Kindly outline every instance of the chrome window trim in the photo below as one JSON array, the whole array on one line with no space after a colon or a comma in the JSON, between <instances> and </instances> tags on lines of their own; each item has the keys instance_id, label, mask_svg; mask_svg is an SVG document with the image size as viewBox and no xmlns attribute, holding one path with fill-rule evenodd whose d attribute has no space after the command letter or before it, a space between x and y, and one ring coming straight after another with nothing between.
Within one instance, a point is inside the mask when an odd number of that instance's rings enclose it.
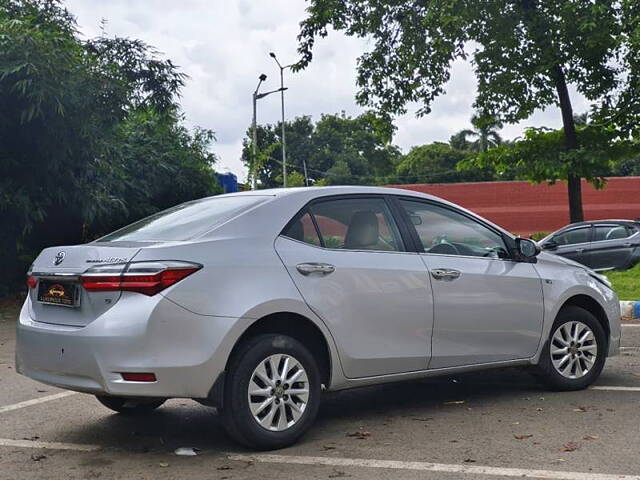
<instances>
[{"instance_id":1,"label":"chrome window trim","mask_svg":"<svg viewBox=\"0 0 640 480\"><path fill-rule=\"evenodd\" d=\"M411 254L415 255L421 252L415 252L404 250L405 251L393 250L367 250L345 249L338 249L334 248L324 247L295 239L287 236L283 233L280 233L277 238L282 238L294 242L307 246L314 248L319 249L330 252L346 252L369 253L398 254Z\"/></svg>"}]
</instances>

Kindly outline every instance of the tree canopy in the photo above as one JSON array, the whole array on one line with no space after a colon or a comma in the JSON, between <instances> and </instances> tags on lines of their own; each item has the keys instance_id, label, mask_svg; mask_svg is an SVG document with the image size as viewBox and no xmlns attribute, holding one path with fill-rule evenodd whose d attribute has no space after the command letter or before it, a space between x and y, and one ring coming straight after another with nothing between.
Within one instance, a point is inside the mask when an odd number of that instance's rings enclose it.
<instances>
[{"instance_id":1,"label":"tree canopy","mask_svg":"<svg viewBox=\"0 0 640 480\"><path fill-rule=\"evenodd\" d=\"M357 61L357 101L386 114L404 113L410 102L418 102L418 115L428 114L436 97L444 93L454 59L470 59L479 82L474 105L483 114L502 122L517 122L528 117L537 109L553 106L560 106L563 123L564 150L579 150L568 86L572 86L593 103L596 116L606 121L622 135L637 133L640 114L640 29L638 0L622 0L618 2L566 0L502 0L489 2L404 0L391 2L386 0L310 0L307 17L301 24L299 51L302 57L297 68L303 68L311 62L316 39L327 35L330 28L368 39L369 49ZM580 179L570 166L567 171L571 220L582 218Z\"/></svg>"},{"instance_id":2,"label":"tree canopy","mask_svg":"<svg viewBox=\"0 0 640 480\"><path fill-rule=\"evenodd\" d=\"M1 0L0 5L0 226L0 259L13 281L21 277L33 255L45 245L80 242L174 203L215 192L217 187L212 168L215 157L207 150L214 134L205 130L189 131L182 126L177 97L186 77L169 60L163 59L149 46L138 40L104 36L81 41L74 18L56 0ZM10 279L3 275L2 283Z\"/></svg>"},{"instance_id":3,"label":"tree canopy","mask_svg":"<svg viewBox=\"0 0 640 480\"><path fill-rule=\"evenodd\" d=\"M344 114L324 114L317 123L313 123L310 117L304 116L285 123L285 132L287 144L287 160L289 173L298 172L304 178L303 159L306 163L307 171L311 184L357 184L378 183L394 173L396 160L400 155L399 149L391 143L394 128L390 120L368 112L356 117L350 117ZM258 146L258 178L261 188L282 186L281 124L273 125L259 126L257 130ZM249 130L245 139L242 159L246 166L250 166L251 131Z\"/></svg>"}]
</instances>

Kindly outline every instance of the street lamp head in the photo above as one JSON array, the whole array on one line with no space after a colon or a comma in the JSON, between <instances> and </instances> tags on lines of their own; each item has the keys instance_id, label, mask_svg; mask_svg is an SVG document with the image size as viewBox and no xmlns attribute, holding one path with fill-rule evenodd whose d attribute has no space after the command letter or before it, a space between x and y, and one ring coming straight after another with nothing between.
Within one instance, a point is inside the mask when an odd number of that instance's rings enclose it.
<instances>
[{"instance_id":1,"label":"street lamp head","mask_svg":"<svg viewBox=\"0 0 640 480\"><path fill-rule=\"evenodd\" d=\"M275 59L276 58L276 54L273 52L271 52L270 51L269 56Z\"/></svg>"},{"instance_id":2,"label":"street lamp head","mask_svg":"<svg viewBox=\"0 0 640 480\"><path fill-rule=\"evenodd\" d=\"M262 81L266 81L267 77L267 75L263 73L259 76L259 80Z\"/></svg>"}]
</instances>

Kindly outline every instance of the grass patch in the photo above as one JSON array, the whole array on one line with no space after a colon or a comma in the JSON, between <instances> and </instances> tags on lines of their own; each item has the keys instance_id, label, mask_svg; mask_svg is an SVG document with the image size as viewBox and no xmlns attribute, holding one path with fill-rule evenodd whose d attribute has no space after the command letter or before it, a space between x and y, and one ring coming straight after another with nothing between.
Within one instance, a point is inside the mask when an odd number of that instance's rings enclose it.
<instances>
[{"instance_id":1,"label":"grass patch","mask_svg":"<svg viewBox=\"0 0 640 480\"><path fill-rule=\"evenodd\" d=\"M613 288L621 300L640 300L640 263L631 269L624 271L614 271L606 272L606 275L613 285Z\"/></svg>"}]
</instances>

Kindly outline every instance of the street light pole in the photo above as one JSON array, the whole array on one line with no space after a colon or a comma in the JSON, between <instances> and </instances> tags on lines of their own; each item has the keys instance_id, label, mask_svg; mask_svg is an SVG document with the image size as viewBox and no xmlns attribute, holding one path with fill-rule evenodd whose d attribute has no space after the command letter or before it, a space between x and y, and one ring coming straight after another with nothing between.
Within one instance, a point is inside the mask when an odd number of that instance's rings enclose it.
<instances>
[{"instance_id":1,"label":"street light pole","mask_svg":"<svg viewBox=\"0 0 640 480\"><path fill-rule=\"evenodd\" d=\"M265 81L268 77L264 74L259 75L259 81L254 92L253 91L252 98L253 113L252 120L252 157L250 173L251 179L251 189L254 190L257 188L257 112L257 100L265 97L273 93L282 92L288 88L280 87L282 88L262 93L258 93L261 83Z\"/></svg>"},{"instance_id":2,"label":"street light pole","mask_svg":"<svg viewBox=\"0 0 640 480\"><path fill-rule=\"evenodd\" d=\"M287 172L286 149L285 126L285 117L284 94L285 86L284 88L283 75L284 70L293 66L293 64L282 66L278 60L274 52L270 52L269 55L274 59L280 70L281 89L280 87L281 95L281 125L282 129L281 133L282 139L282 152L283 174L283 187L287 188ZM305 175L305 183L308 187L308 179L306 169L306 162L303 157L303 163Z\"/></svg>"},{"instance_id":3,"label":"street light pole","mask_svg":"<svg viewBox=\"0 0 640 480\"><path fill-rule=\"evenodd\" d=\"M257 188L257 173L256 169L257 165L257 112L256 114L257 107L258 91L262 82L266 80L267 76L264 74L259 75L259 81L255 90L252 95L253 114L252 121L252 149L251 174L251 189L254 190Z\"/></svg>"}]
</instances>

